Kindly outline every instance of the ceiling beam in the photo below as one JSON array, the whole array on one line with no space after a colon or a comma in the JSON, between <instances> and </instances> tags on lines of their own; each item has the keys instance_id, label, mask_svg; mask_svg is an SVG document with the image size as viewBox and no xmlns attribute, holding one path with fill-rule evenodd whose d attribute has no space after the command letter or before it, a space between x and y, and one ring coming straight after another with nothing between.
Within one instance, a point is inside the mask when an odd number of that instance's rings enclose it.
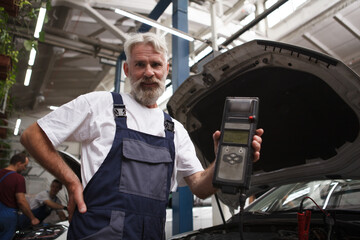
<instances>
[{"instance_id":1,"label":"ceiling beam","mask_svg":"<svg viewBox=\"0 0 360 240\"><path fill-rule=\"evenodd\" d=\"M331 18L335 15L341 10L347 7L352 4L359 0L342 0L334 4L326 10L320 14L311 18L310 20L301 23L301 26L289 31L283 31L283 32L282 36L274 40L285 42L291 42L292 39L296 38L304 33L309 31L312 27L325 20ZM331 1L326 0L322 0L327 3L331 4ZM318 1L314 1L315 4ZM314 8L315 6L311 7Z\"/></svg>"},{"instance_id":2,"label":"ceiling beam","mask_svg":"<svg viewBox=\"0 0 360 240\"><path fill-rule=\"evenodd\" d=\"M128 37L128 35L112 24L108 22L106 18L91 7L88 3L68 0L54 0L52 3L53 6L65 6L67 7L85 11L85 13L93 18L93 19L104 27L116 37L120 39L124 42L125 42Z\"/></svg>"},{"instance_id":3,"label":"ceiling beam","mask_svg":"<svg viewBox=\"0 0 360 240\"><path fill-rule=\"evenodd\" d=\"M336 14L334 17L335 20L342 26L358 39L360 40L360 31L356 26L346 19L340 14Z\"/></svg>"},{"instance_id":4,"label":"ceiling beam","mask_svg":"<svg viewBox=\"0 0 360 240\"><path fill-rule=\"evenodd\" d=\"M62 48L89 55L108 58L112 60L116 60L118 55L122 52L123 48L121 46L100 41L100 40L78 35L61 30L52 28L44 27L45 36L46 36L43 42L39 42L46 44ZM31 37L26 30L17 29L18 31L12 33L16 36L21 37L27 39L31 39Z\"/></svg>"},{"instance_id":5,"label":"ceiling beam","mask_svg":"<svg viewBox=\"0 0 360 240\"><path fill-rule=\"evenodd\" d=\"M277 2L269 8L267 9L257 16L256 16L254 20L253 20L248 24L234 34L223 42L222 45L223 46L227 46L241 35L247 31L269 15L271 13L277 9L289 0L280 0Z\"/></svg>"},{"instance_id":6,"label":"ceiling beam","mask_svg":"<svg viewBox=\"0 0 360 240\"><path fill-rule=\"evenodd\" d=\"M123 49L123 46L120 46L116 44L112 44L110 43L104 42L96 38L87 36L84 36L77 34L72 33L58 29L44 26L45 34L45 35L50 34L54 35L61 38L65 38L71 40L75 42L81 42L90 45L99 47L103 49L105 49L119 53L121 53Z\"/></svg>"},{"instance_id":7,"label":"ceiling beam","mask_svg":"<svg viewBox=\"0 0 360 240\"><path fill-rule=\"evenodd\" d=\"M308 41L310 43L322 51L322 52L331 56L338 59L341 59L338 55L322 42L315 37L311 34L307 32L302 35L302 37Z\"/></svg>"}]
</instances>

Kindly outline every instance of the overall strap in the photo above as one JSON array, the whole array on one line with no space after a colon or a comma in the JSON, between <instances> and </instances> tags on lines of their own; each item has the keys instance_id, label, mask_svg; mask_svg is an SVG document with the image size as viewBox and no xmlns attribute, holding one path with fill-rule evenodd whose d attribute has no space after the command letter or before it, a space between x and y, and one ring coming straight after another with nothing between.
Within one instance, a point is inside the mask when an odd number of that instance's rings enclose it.
<instances>
[{"instance_id":1,"label":"overall strap","mask_svg":"<svg viewBox=\"0 0 360 240\"><path fill-rule=\"evenodd\" d=\"M126 109L121 96L119 93L111 92L113 99L114 104L113 105L113 110L115 121L117 126L123 126L121 127L127 128L126 117Z\"/></svg>"},{"instance_id":2,"label":"overall strap","mask_svg":"<svg viewBox=\"0 0 360 240\"><path fill-rule=\"evenodd\" d=\"M172 140L174 139L174 131L175 133L174 127L175 127L171 117L170 116L170 115L164 112L164 123L166 138Z\"/></svg>"},{"instance_id":3,"label":"overall strap","mask_svg":"<svg viewBox=\"0 0 360 240\"><path fill-rule=\"evenodd\" d=\"M9 175L13 173L15 173L15 171L11 171L7 173L0 179L0 183Z\"/></svg>"}]
</instances>

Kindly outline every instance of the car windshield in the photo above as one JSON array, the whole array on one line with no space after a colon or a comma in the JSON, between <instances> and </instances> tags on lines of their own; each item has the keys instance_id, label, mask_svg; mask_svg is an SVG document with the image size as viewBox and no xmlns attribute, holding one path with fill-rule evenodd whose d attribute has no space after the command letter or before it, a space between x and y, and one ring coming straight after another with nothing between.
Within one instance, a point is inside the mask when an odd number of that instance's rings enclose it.
<instances>
[{"instance_id":1,"label":"car windshield","mask_svg":"<svg viewBox=\"0 0 360 240\"><path fill-rule=\"evenodd\" d=\"M330 209L355 210L360 208L360 180L322 180L320 181L301 182L297 183L284 185L271 190L248 207L245 211L252 212L262 212L267 213L292 210L296 211L300 209L301 202L303 201L303 209L318 209L315 203L322 209Z\"/></svg>"}]
</instances>

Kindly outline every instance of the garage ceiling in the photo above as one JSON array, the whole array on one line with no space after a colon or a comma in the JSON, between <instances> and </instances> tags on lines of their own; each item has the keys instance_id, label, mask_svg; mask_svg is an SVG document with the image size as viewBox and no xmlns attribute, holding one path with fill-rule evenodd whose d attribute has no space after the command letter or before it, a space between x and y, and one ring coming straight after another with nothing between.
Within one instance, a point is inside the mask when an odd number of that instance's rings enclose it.
<instances>
[{"instance_id":1,"label":"garage ceiling","mask_svg":"<svg viewBox=\"0 0 360 240\"><path fill-rule=\"evenodd\" d=\"M17 82L11 91L15 111L18 115L38 112L47 110L49 106L59 106L73 99L82 94L97 90L111 90L114 85L115 75L115 67L105 63L101 63L100 59L115 62L122 51L123 42L128 34L136 31L141 23L115 13L111 8L118 8L147 16L159 4L164 4L169 1L141 0L124 1L114 0L80 0L76 1L64 0L53 0L48 23L44 26L45 36L45 42L39 44L39 51L34 65L30 86L23 85L27 63L26 57L20 60L17 78ZM285 16L289 13L288 6L296 8L294 1L289 0L284 3L280 9L239 36L235 37L222 51L253 39L259 38L285 42L302 46L330 55L342 61L360 75L360 1L352 0L316 0L304 1L291 15ZM262 12L263 1L225 0L212 1L208 0L194 0L189 2L188 14L189 22L189 34L204 41L190 42L190 64L196 63L211 50L212 31L211 20L211 10L213 5L216 15L217 46L231 37L237 32L252 23L257 11ZM166 9L158 20L162 25L171 26L172 18L172 3ZM16 41L21 45L26 34L19 32ZM270 17L281 20L269 29L266 22L272 24ZM167 34L168 42L171 50L171 37Z\"/></svg>"}]
</instances>

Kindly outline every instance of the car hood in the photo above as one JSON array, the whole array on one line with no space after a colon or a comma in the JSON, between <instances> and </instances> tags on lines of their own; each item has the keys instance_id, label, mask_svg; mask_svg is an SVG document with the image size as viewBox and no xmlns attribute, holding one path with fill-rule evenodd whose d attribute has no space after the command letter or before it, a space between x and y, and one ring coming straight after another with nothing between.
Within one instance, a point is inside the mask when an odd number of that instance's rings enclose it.
<instances>
[{"instance_id":1,"label":"car hood","mask_svg":"<svg viewBox=\"0 0 360 240\"><path fill-rule=\"evenodd\" d=\"M360 77L340 61L326 55L304 48L283 43L263 40L254 40L219 55L203 65L201 72L186 79L174 93L167 105L170 115L181 122L188 131L190 136L194 143L198 156L204 167L213 161L215 157L213 147L212 135L214 131L220 129L223 109L226 97L256 97L260 99L258 127L265 130L262 146L260 160L253 164L253 172L249 194L258 191L268 189L273 186L299 181L332 178L360 178L360 143L359 130L360 108Z\"/></svg>"}]
</instances>

